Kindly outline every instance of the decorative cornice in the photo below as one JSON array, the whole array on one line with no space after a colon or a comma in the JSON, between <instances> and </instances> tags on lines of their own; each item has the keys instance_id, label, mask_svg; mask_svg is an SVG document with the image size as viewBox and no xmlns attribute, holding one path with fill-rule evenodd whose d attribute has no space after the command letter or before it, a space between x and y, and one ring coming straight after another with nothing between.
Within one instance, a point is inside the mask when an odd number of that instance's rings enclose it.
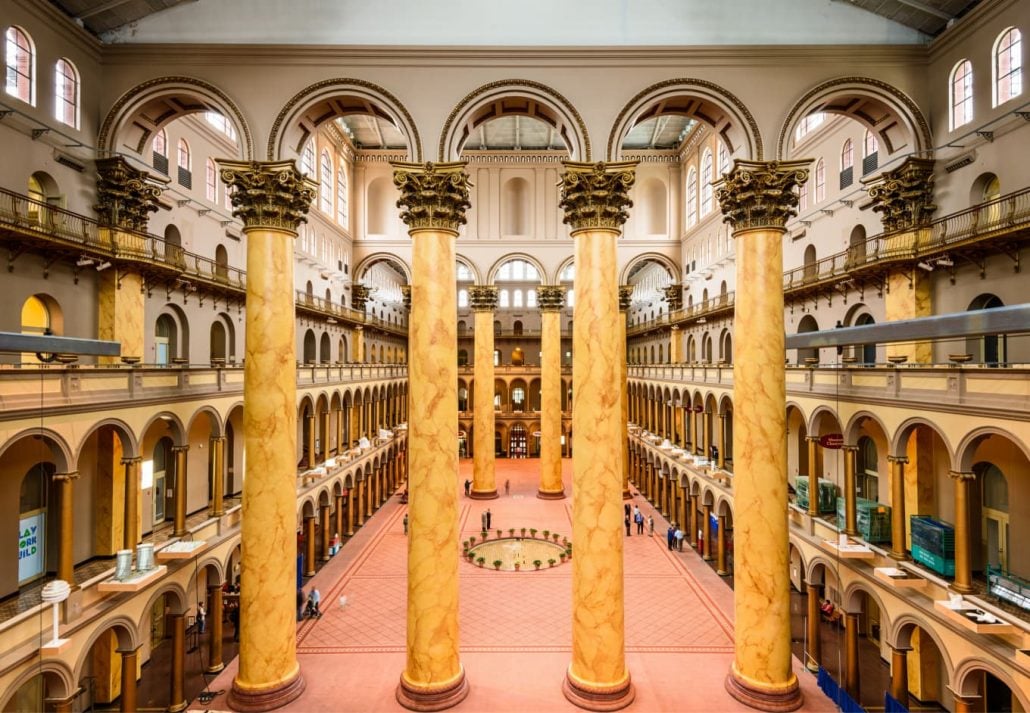
<instances>
[{"instance_id":1,"label":"decorative cornice","mask_svg":"<svg viewBox=\"0 0 1030 713\"><path fill-rule=\"evenodd\" d=\"M208 82L188 76L166 76L142 82L123 94L108 111L100 130L97 145L101 150L115 151L115 137L110 135L123 108L137 97L156 87L168 86L170 90L179 84L197 88L218 98L229 111L238 131L245 159L250 159L253 155L253 144L249 126L238 106L221 90ZM142 152L143 146L137 148Z\"/></svg>"},{"instance_id":2,"label":"decorative cornice","mask_svg":"<svg viewBox=\"0 0 1030 713\"><path fill-rule=\"evenodd\" d=\"M215 159L220 168L221 181L232 188L233 215L242 219L246 228L263 228L283 230L295 233L301 223L306 221L306 215L316 194L317 184L299 172L293 160L269 162L244 162Z\"/></svg>"},{"instance_id":3,"label":"decorative cornice","mask_svg":"<svg viewBox=\"0 0 1030 713\"><path fill-rule=\"evenodd\" d=\"M360 312L364 312L366 308L367 303L371 298L376 288L367 286L360 283L353 283L351 290L351 304L352 308Z\"/></svg>"},{"instance_id":4,"label":"decorative cornice","mask_svg":"<svg viewBox=\"0 0 1030 713\"><path fill-rule=\"evenodd\" d=\"M409 153L416 161L422 161L422 147L416 124L405 106L392 94L381 86L364 80L352 78L334 78L320 81L303 89L292 97L281 110L273 124L267 146L267 156L270 161L275 159L283 125L295 106L310 96L328 88L338 88L344 94L348 87L356 87L378 95L391 103L403 117L403 128L410 128L415 147L408 147Z\"/></svg>"},{"instance_id":5,"label":"decorative cornice","mask_svg":"<svg viewBox=\"0 0 1030 713\"><path fill-rule=\"evenodd\" d=\"M158 200L163 190L147 172L134 168L121 156L96 160L98 202L94 207L97 213L100 224L106 227L121 228L143 232L147 230L149 214L158 211Z\"/></svg>"},{"instance_id":6,"label":"decorative cornice","mask_svg":"<svg viewBox=\"0 0 1030 713\"><path fill-rule=\"evenodd\" d=\"M458 115L462 112L479 96L500 89L512 89L511 94L515 96L520 88L532 89L545 95L559 103L573 118L583 142L584 159L588 162L591 158L591 145L586 125L575 106L564 96L552 88L536 81L519 79L508 79L491 82L472 91L454 106L445 123L439 140L438 155L440 161L445 161L446 144Z\"/></svg>"},{"instance_id":7,"label":"decorative cornice","mask_svg":"<svg viewBox=\"0 0 1030 713\"><path fill-rule=\"evenodd\" d=\"M474 285L469 288L469 303L472 310L476 312L492 312L497 308L498 302L498 288L495 286L483 285Z\"/></svg>"},{"instance_id":8,"label":"decorative cornice","mask_svg":"<svg viewBox=\"0 0 1030 713\"><path fill-rule=\"evenodd\" d=\"M921 227L928 224L937 207L933 202L934 174L934 160L909 157L898 167L889 171L884 171L879 178L869 182L866 187L873 202L872 210L881 213L881 221L885 231L890 232Z\"/></svg>"},{"instance_id":9,"label":"decorative cornice","mask_svg":"<svg viewBox=\"0 0 1030 713\"><path fill-rule=\"evenodd\" d=\"M469 194L470 183L468 175L464 170L466 162L435 163L429 162L424 164L412 163L394 163L394 185L402 194L396 204L401 210L401 219L411 231L423 229L449 230L457 233L459 226L466 223L465 210L470 207Z\"/></svg>"},{"instance_id":10,"label":"decorative cornice","mask_svg":"<svg viewBox=\"0 0 1030 713\"><path fill-rule=\"evenodd\" d=\"M539 308L542 312L556 312L562 310L565 305L566 290L563 286L555 285L541 285L537 290L537 301Z\"/></svg>"},{"instance_id":11,"label":"decorative cornice","mask_svg":"<svg viewBox=\"0 0 1030 713\"><path fill-rule=\"evenodd\" d=\"M667 302L670 311L677 311L683 308L683 288L681 283L675 283L669 285L662 289L663 294Z\"/></svg>"},{"instance_id":12,"label":"decorative cornice","mask_svg":"<svg viewBox=\"0 0 1030 713\"><path fill-rule=\"evenodd\" d=\"M573 230L597 229L620 230L628 217L628 208L633 205L629 195L630 188L634 185L636 162L626 162L608 163L564 162L565 171L561 178L561 198L559 206L565 211L563 222L572 226Z\"/></svg>"},{"instance_id":13,"label":"decorative cornice","mask_svg":"<svg viewBox=\"0 0 1030 713\"><path fill-rule=\"evenodd\" d=\"M716 196L724 216L723 220L731 225L734 231L757 228L784 228L787 220L795 214L799 199L794 187L808 179L808 166L811 160L759 162L736 159L729 172L716 185Z\"/></svg>"},{"instance_id":14,"label":"decorative cornice","mask_svg":"<svg viewBox=\"0 0 1030 713\"><path fill-rule=\"evenodd\" d=\"M632 297L635 287L632 285L619 285L619 311L625 313L630 309L632 301Z\"/></svg>"}]
</instances>

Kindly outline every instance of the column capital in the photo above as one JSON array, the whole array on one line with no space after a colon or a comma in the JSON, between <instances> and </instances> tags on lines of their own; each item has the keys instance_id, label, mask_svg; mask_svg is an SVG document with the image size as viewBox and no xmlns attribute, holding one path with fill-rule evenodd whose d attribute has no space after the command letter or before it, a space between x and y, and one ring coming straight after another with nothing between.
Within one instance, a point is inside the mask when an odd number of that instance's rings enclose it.
<instances>
[{"instance_id":1,"label":"column capital","mask_svg":"<svg viewBox=\"0 0 1030 713\"><path fill-rule=\"evenodd\" d=\"M909 462L908 456L898 456L888 455L887 459L889 463L898 463L903 465Z\"/></svg>"},{"instance_id":2,"label":"column capital","mask_svg":"<svg viewBox=\"0 0 1030 713\"><path fill-rule=\"evenodd\" d=\"M171 451L174 453L180 453L180 452L184 453L189 451L190 447L187 443L187 445L176 445L171 447Z\"/></svg>"},{"instance_id":3,"label":"column capital","mask_svg":"<svg viewBox=\"0 0 1030 713\"><path fill-rule=\"evenodd\" d=\"M130 230L146 231L149 219L149 214L158 210L157 202L164 188L155 177L144 171L134 168L121 156L96 159L97 179L97 203L94 207L98 214L100 224L106 227L122 228Z\"/></svg>"},{"instance_id":4,"label":"column capital","mask_svg":"<svg viewBox=\"0 0 1030 713\"><path fill-rule=\"evenodd\" d=\"M266 229L283 230L295 234L300 224L306 221L306 215L319 185L299 172L293 160L268 162L215 159L219 166L221 180L232 190L233 215L243 219L245 229Z\"/></svg>"},{"instance_id":5,"label":"column capital","mask_svg":"<svg viewBox=\"0 0 1030 713\"><path fill-rule=\"evenodd\" d=\"M411 294L412 288L410 284L406 284L401 286L402 300L405 308L409 311L411 310Z\"/></svg>"},{"instance_id":6,"label":"column capital","mask_svg":"<svg viewBox=\"0 0 1030 713\"><path fill-rule=\"evenodd\" d=\"M682 309L683 305L683 291L681 283L673 283L663 288L662 291L667 302L670 311L678 311Z\"/></svg>"},{"instance_id":7,"label":"column capital","mask_svg":"<svg viewBox=\"0 0 1030 713\"><path fill-rule=\"evenodd\" d=\"M820 437L816 436L806 436L806 441L808 442L812 442L819 443L820 439Z\"/></svg>"},{"instance_id":8,"label":"column capital","mask_svg":"<svg viewBox=\"0 0 1030 713\"><path fill-rule=\"evenodd\" d=\"M559 311L565 307L566 288L559 285L541 285L537 290L537 300L539 308L542 312L554 312Z\"/></svg>"},{"instance_id":9,"label":"column capital","mask_svg":"<svg viewBox=\"0 0 1030 713\"><path fill-rule=\"evenodd\" d=\"M909 157L898 167L882 173L879 177L866 183L868 193L873 200L872 210L881 213L881 221L886 232L922 227L928 224L937 207L933 202L934 174L934 160L914 157Z\"/></svg>"},{"instance_id":10,"label":"column capital","mask_svg":"<svg viewBox=\"0 0 1030 713\"><path fill-rule=\"evenodd\" d=\"M565 171L560 178L561 196L559 207L565 211L563 222L572 226L573 231L591 229L619 231L628 218L628 208L633 205L628 193L635 181L636 161L614 162L610 163L600 162L595 163L563 161Z\"/></svg>"},{"instance_id":11,"label":"column capital","mask_svg":"<svg viewBox=\"0 0 1030 713\"><path fill-rule=\"evenodd\" d=\"M469 189L472 185L465 170L466 162L428 163L423 164L403 162L391 163L394 170L393 182L401 195L396 205L401 208L401 219L408 227L409 231L422 230L444 230L457 233L460 225L466 224L465 210L470 207Z\"/></svg>"},{"instance_id":12,"label":"column capital","mask_svg":"<svg viewBox=\"0 0 1030 713\"><path fill-rule=\"evenodd\" d=\"M72 482L80 477L79 471L69 471L71 472L56 473L52 476L55 481L60 482Z\"/></svg>"},{"instance_id":13,"label":"column capital","mask_svg":"<svg viewBox=\"0 0 1030 713\"><path fill-rule=\"evenodd\" d=\"M469 303L472 310L476 312L493 312L497 308L498 302L498 287L491 285L474 285L468 288L469 298Z\"/></svg>"},{"instance_id":14,"label":"column capital","mask_svg":"<svg viewBox=\"0 0 1030 713\"><path fill-rule=\"evenodd\" d=\"M351 302L352 308L360 312L364 313L368 301L376 291L376 287L370 287L360 283L353 283L351 289Z\"/></svg>"},{"instance_id":15,"label":"column capital","mask_svg":"<svg viewBox=\"0 0 1030 713\"><path fill-rule=\"evenodd\" d=\"M957 481L972 481L976 479L976 474L972 472L968 472L960 471L948 470L949 477Z\"/></svg>"},{"instance_id":16,"label":"column capital","mask_svg":"<svg viewBox=\"0 0 1030 713\"><path fill-rule=\"evenodd\" d=\"M211 436L209 439L210 442L225 442L227 441L227 437L225 436Z\"/></svg>"},{"instance_id":17,"label":"column capital","mask_svg":"<svg viewBox=\"0 0 1030 713\"><path fill-rule=\"evenodd\" d=\"M841 446L841 450L847 452L857 452L860 448L856 445L847 444Z\"/></svg>"},{"instance_id":18,"label":"column capital","mask_svg":"<svg viewBox=\"0 0 1030 713\"><path fill-rule=\"evenodd\" d=\"M619 285L619 311L624 313L628 312L632 302L632 297L635 287L632 285Z\"/></svg>"},{"instance_id":19,"label":"column capital","mask_svg":"<svg viewBox=\"0 0 1030 713\"><path fill-rule=\"evenodd\" d=\"M142 457L138 456L132 457L124 457L119 460L122 465L129 465L138 464L142 462Z\"/></svg>"},{"instance_id":20,"label":"column capital","mask_svg":"<svg viewBox=\"0 0 1030 713\"><path fill-rule=\"evenodd\" d=\"M716 195L726 223L730 223L734 231L768 228L784 228L787 220L795 214L799 199L794 188L808 180L810 160L779 161L763 162L736 159L729 173L716 184Z\"/></svg>"}]
</instances>

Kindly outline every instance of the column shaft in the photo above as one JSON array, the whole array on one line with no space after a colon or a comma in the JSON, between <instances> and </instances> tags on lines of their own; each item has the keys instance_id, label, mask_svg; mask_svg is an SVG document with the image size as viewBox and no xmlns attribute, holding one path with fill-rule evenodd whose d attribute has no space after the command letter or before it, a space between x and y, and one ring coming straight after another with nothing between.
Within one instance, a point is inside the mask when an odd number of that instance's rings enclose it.
<instances>
[{"instance_id":1,"label":"column shaft","mask_svg":"<svg viewBox=\"0 0 1030 713\"><path fill-rule=\"evenodd\" d=\"M138 648L130 651L121 651L121 680L120 709L121 713L134 713L138 710L137 697Z\"/></svg>"},{"instance_id":2,"label":"column shaft","mask_svg":"<svg viewBox=\"0 0 1030 713\"><path fill-rule=\"evenodd\" d=\"M366 497L365 493L367 486L366 480L364 479L367 475L357 482L357 524L360 528L365 522L365 505Z\"/></svg>"},{"instance_id":3,"label":"column shaft","mask_svg":"<svg viewBox=\"0 0 1030 713\"><path fill-rule=\"evenodd\" d=\"M320 529L320 553L319 557L321 561L325 562L330 559L329 553L331 532L330 521L330 506L328 503L320 506L320 521L319 525Z\"/></svg>"},{"instance_id":4,"label":"column shaft","mask_svg":"<svg viewBox=\"0 0 1030 713\"><path fill-rule=\"evenodd\" d=\"M700 529L698 522L698 494L690 494L690 530L689 534L691 545L696 549L698 545L698 533Z\"/></svg>"},{"instance_id":5,"label":"column shaft","mask_svg":"<svg viewBox=\"0 0 1030 713\"><path fill-rule=\"evenodd\" d=\"M172 447L175 463L175 475L173 497L174 510L173 525L173 536L180 537L187 534L186 524L187 506L187 484L188 480L187 467L187 454L189 449L188 445Z\"/></svg>"},{"instance_id":6,"label":"column shaft","mask_svg":"<svg viewBox=\"0 0 1030 713\"><path fill-rule=\"evenodd\" d=\"M711 534L711 504L705 503L702 507L702 516L703 520L702 524L703 536L703 559L706 561L712 561Z\"/></svg>"},{"instance_id":7,"label":"column shaft","mask_svg":"<svg viewBox=\"0 0 1030 713\"><path fill-rule=\"evenodd\" d=\"M333 532L335 536L340 536L346 532L344 496L342 493L335 496L334 523Z\"/></svg>"},{"instance_id":8,"label":"column shaft","mask_svg":"<svg viewBox=\"0 0 1030 713\"><path fill-rule=\"evenodd\" d=\"M313 515L304 517L304 535L305 549L304 576L310 577L315 574L315 567L316 549L315 545L316 529L315 517Z\"/></svg>"},{"instance_id":9,"label":"column shaft","mask_svg":"<svg viewBox=\"0 0 1030 713\"><path fill-rule=\"evenodd\" d=\"M854 700L860 701L859 648L859 613L846 612L845 617L845 689Z\"/></svg>"},{"instance_id":10,"label":"column shaft","mask_svg":"<svg viewBox=\"0 0 1030 713\"><path fill-rule=\"evenodd\" d=\"M725 529L727 520L726 516L720 515L718 519L717 548L717 574L722 575L728 575L726 552L726 540Z\"/></svg>"},{"instance_id":11,"label":"column shaft","mask_svg":"<svg viewBox=\"0 0 1030 713\"><path fill-rule=\"evenodd\" d=\"M305 447L307 464L307 469L313 469L317 462L317 456L315 443L316 439L316 420L314 414L308 414L305 416L306 434L306 443Z\"/></svg>"},{"instance_id":12,"label":"column shaft","mask_svg":"<svg viewBox=\"0 0 1030 713\"><path fill-rule=\"evenodd\" d=\"M356 488L350 488L347 493L347 500L346 504L347 512L346 518L347 516L346 536L350 537L354 535L354 529L355 517L354 506L356 498Z\"/></svg>"},{"instance_id":13,"label":"column shaft","mask_svg":"<svg viewBox=\"0 0 1030 713\"><path fill-rule=\"evenodd\" d=\"M953 471L950 473L955 485L954 493L955 521L954 541L955 553L955 578L951 588L960 593L970 593L975 591L972 585L972 564L969 519L969 482L975 479L975 475L970 472L959 472Z\"/></svg>"},{"instance_id":14,"label":"column shaft","mask_svg":"<svg viewBox=\"0 0 1030 713\"><path fill-rule=\"evenodd\" d=\"M141 526L139 513L141 464L141 457L123 459L125 483L124 520L123 531L123 549L134 549L141 540Z\"/></svg>"},{"instance_id":15,"label":"column shaft","mask_svg":"<svg viewBox=\"0 0 1030 713\"><path fill-rule=\"evenodd\" d=\"M810 582L806 584L807 600L807 651L806 666L809 671L817 672L821 664L821 647L820 624L821 619L820 600L820 586Z\"/></svg>"},{"instance_id":16,"label":"column shaft","mask_svg":"<svg viewBox=\"0 0 1030 713\"><path fill-rule=\"evenodd\" d=\"M209 634L207 666L204 670L208 673L216 673L224 669L222 641L223 637L223 593L220 585L214 584L207 587L208 602L207 619L209 623Z\"/></svg>"},{"instance_id":17,"label":"column shaft","mask_svg":"<svg viewBox=\"0 0 1030 713\"><path fill-rule=\"evenodd\" d=\"M541 362L541 471L538 497L546 499L556 499L564 497L561 454L561 334L560 330L561 314L558 308L541 310L542 327ZM556 290L549 288L551 292L560 292L560 288Z\"/></svg>"},{"instance_id":18,"label":"column shaft","mask_svg":"<svg viewBox=\"0 0 1030 713\"><path fill-rule=\"evenodd\" d=\"M845 486L845 526L844 530L846 534L853 536L858 535L857 524L857 504L856 469L857 447L853 446L844 446Z\"/></svg>"},{"instance_id":19,"label":"column shaft","mask_svg":"<svg viewBox=\"0 0 1030 713\"><path fill-rule=\"evenodd\" d=\"M212 489L211 493L212 515L218 517L224 514L224 452L225 436L210 439L211 456L213 461L212 468Z\"/></svg>"},{"instance_id":20,"label":"column shaft","mask_svg":"<svg viewBox=\"0 0 1030 713\"><path fill-rule=\"evenodd\" d=\"M327 410L320 413L321 421L320 420L321 431L320 438L321 454L321 461L323 462L329 459L330 455L330 412Z\"/></svg>"},{"instance_id":21,"label":"column shaft","mask_svg":"<svg viewBox=\"0 0 1030 713\"><path fill-rule=\"evenodd\" d=\"M75 586L74 573L73 543L74 539L74 482L78 477L78 472L55 474L54 479L59 483L59 504L60 508L59 533L59 544L57 578L69 583L73 587Z\"/></svg>"},{"instance_id":22,"label":"column shaft","mask_svg":"<svg viewBox=\"0 0 1030 713\"><path fill-rule=\"evenodd\" d=\"M494 441L495 425L494 396L494 341L493 310L484 305L491 304L496 297L496 288L480 289L484 296L483 308L474 311L474 353L475 359L473 449L473 480L471 497L478 499L491 499L497 497L495 478L495 445Z\"/></svg>"},{"instance_id":23,"label":"column shaft","mask_svg":"<svg viewBox=\"0 0 1030 713\"><path fill-rule=\"evenodd\" d=\"M890 471L891 503L891 530L892 534L890 556L895 559L902 560L907 558L906 549L906 521L904 467L909 460L905 457L888 456Z\"/></svg>"},{"instance_id":24,"label":"column shaft","mask_svg":"<svg viewBox=\"0 0 1030 713\"><path fill-rule=\"evenodd\" d=\"M181 614L175 614L171 616L172 634L172 662L170 676L170 704L168 710L173 713L184 710L188 704L185 695L185 616Z\"/></svg>"},{"instance_id":25,"label":"column shaft","mask_svg":"<svg viewBox=\"0 0 1030 713\"><path fill-rule=\"evenodd\" d=\"M908 672L907 659L908 650L891 647L891 681L890 690L891 696L907 709L909 705Z\"/></svg>"},{"instance_id":26,"label":"column shaft","mask_svg":"<svg viewBox=\"0 0 1030 713\"><path fill-rule=\"evenodd\" d=\"M819 469L817 465L818 449L818 439L809 435L807 438L808 466L808 478L809 490L808 513L812 518L817 518L819 515L818 503Z\"/></svg>"}]
</instances>

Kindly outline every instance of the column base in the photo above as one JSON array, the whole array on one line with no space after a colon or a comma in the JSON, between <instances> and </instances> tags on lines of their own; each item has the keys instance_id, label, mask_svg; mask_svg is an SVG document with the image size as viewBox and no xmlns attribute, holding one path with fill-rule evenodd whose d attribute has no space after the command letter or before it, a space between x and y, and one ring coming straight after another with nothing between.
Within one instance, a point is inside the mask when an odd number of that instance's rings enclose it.
<instances>
[{"instance_id":1,"label":"column base","mask_svg":"<svg viewBox=\"0 0 1030 713\"><path fill-rule=\"evenodd\" d=\"M189 702L184 700L180 703L175 704L171 705L167 709L169 713L179 713L187 708Z\"/></svg>"},{"instance_id":2,"label":"column base","mask_svg":"<svg viewBox=\"0 0 1030 713\"><path fill-rule=\"evenodd\" d=\"M462 702L467 696L469 692L469 686L463 668L456 681L446 684L442 687L415 687L407 681L403 673L395 692L397 701L405 708L415 711L436 711L448 709Z\"/></svg>"},{"instance_id":3,"label":"column base","mask_svg":"<svg viewBox=\"0 0 1030 713\"><path fill-rule=\"evenodd\" d=\"M976 592L976 588L968 585L962 585L955 583L951 583L948 588L953 591L957 593L964 594L968 594Z\"/></svg>"},{"instance_id":4,"label":"column base","mask_svg":"<svg viewBox=\"0 0 1030 713\"><path fill-rule=\"evenodd\" d=\"M581 708L592 711L615 711L626 707L632 703L635 697L635 690L632 684L628 672L624 682L612 686L594 685L575 680L574 675L567 669L562 686L562 691L568 701Z\"/></svg>"},{"instance_id":5,"label":"column base","mask_svg":"<svg viewBox=\"0 0 1030 713\"><path fill-rule=\"evenodd\" d=\"M564 499L566 496L563 489L555 491L547 491L542 489L538 489L537 496L539 499L550 500L557 500Z\"/></svg>"},{"instance_id":6,"label":"column base","mask_svg":"<svg viewBox=\"0 0 1030 713\"><path fill-rule=\"evenodd\" d=\"M478 491L473 489L470 493L469 498L477 500L484 500L497 499L499 496L496 489L486 490L480 490Z\"/></svg>"},{"instance_id":7,"label":"column base","mask_svg":"<svg viewBox=\"0 0 1030 713\"><path fill-rule=\"evenodd\" d=\"M725 577L730 575L729 571L722 570L717 568L715 573L719 576Z\"/></svg>"},{"instance_id":8,"label":"column base","mask_svg":"<svg viewBox=\"0 0 1030 713\"><path fill-rule=\"evenodd\" d=\"M785 685L769 687L759 687L739 674L734 665L725 680L725 688L732 697L741 703L757 710L768 711L776 713L784 713L796 710L804 703L797 677L791 674L791 681Z\"/></svg>"},{"instance_id":9,"label":"column base","mask_svg":"<svg viewBox=\"0 0 1030 713\"><path fill-rule=\"evenodd\" d=\"M892 559L899 561L905 561L909 559L908 554L904 552L900 553L892 552L888 551L888 556Z\"/></svg>"},{"instance_id":10,"label":"column base","mask_svg":"<svg viewBox=\"0 0 1030 713\"><path fill-rule=\"evenodd\" d=\"M206 667L204 670L205 673L211 674L215 674L221 672L225 667L225 663L220 663L213 666Z\"/></svg>"},{"instance_id":11,"label":"column base","mask_svg":"<svg viewBox=\"0 0 1030 713\"><path fill-rule=\"evenodd\" d=\"M253 712L267 711L282 707L296 699L303 693L306 684L298 666L295 675L289 680L273 688L257 690L248 690L239 688L235 679L228 695L228 704L232 710L248 713Z\"/></svg>"}]
</instances>

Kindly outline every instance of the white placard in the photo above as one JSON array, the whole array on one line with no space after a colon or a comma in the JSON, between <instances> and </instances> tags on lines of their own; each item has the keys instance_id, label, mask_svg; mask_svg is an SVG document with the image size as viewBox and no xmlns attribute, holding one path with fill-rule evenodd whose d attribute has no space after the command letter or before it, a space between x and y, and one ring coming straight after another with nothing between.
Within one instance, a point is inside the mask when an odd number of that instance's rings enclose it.
<instances>
[{"instance_id":1,"label":"white placard","mask_svg":"<svg viewBox=\"0 0 1030 713\"><path fill-rule=\"evenodd\" d=\"M34 514L21 518L19 522L18 553L18 569L19 583L43 574L44 567L45 512L39 511Z\"/></svg>"}]
</instances>

